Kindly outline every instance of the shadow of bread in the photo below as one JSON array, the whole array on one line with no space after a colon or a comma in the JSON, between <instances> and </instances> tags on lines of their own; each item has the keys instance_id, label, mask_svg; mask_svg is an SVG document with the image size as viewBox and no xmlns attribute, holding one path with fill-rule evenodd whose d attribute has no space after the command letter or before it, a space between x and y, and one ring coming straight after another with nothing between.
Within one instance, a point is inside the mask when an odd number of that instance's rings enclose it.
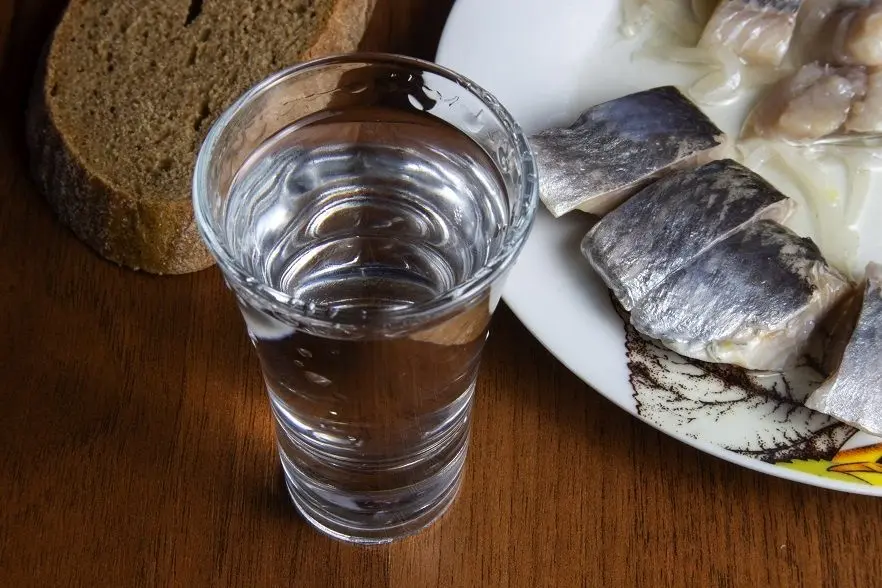
<instances>
[{"instance_id":1,"label":"shadow of bread","mask_svg":"<svg viewBox=\"0 0 882 588\"><path fill-rule=\"evenodd\" d=\"M10 1L5 1L0 4L0 68L2 68L4 61L5 52L10 32L13 15L14 4Z\"/></svg>"},{"instance_id":2,"label":"shadow of bread","mask_svg":"<svg viewBox=\"0 0 882 588\"><path fill-rule=\"evenodd\" d=\"M3 81L4 90L0 95L0 106L6 111L22 112L25 108L35 72L44 47L61 15L68 0L4 0L0 5L0 77ZM21 134L24 130L20 117L11 117L16 125L15 132ZM3 49L3 19L8 19L8 35Z\"/></svg>"}]
</instances>

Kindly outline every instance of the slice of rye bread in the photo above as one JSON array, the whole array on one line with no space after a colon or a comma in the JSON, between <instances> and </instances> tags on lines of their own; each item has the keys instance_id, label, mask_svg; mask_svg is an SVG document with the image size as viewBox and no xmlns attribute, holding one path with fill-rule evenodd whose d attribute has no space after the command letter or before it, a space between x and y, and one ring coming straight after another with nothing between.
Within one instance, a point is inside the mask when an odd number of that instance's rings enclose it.
<instances>
[{"instance_id":1,"label":"slice of rye bread","mask_svg":"<svg viewBox=\"0 0 882 588\"><path fill-rule=\"evenodd\" d=\"M54 33L32 93L26 125L34 179L61 221L99 254L122 265L159 274L179 274L211 266L213 260L198 235L191 203L191 177L197 151L213 120L244 91L268 75L301 60L356 49L367 26L376 0L72 0Z\"/></svg>"}]
</instances>

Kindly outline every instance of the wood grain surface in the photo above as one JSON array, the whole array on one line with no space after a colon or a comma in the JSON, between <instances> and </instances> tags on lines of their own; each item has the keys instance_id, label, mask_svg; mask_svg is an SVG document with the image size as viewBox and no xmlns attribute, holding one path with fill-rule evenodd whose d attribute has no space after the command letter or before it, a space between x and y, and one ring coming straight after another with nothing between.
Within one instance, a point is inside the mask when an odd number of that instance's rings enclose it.
<instances>
[{"instance_id":1,"label":"wood grain surface","mask_svg":"<svg viewBox=\"0 0 882 588\"><path fill-rule=\"evenodd\" d=\"M13 11L14 5L12 0L7 0L5 1L0 1L0 67L2 67L4 60L6 47L9 37L13 15Z\"/></svg>"},{"instance_id":2,"label":"wood grain surface","mask_svg":"<svg viewBox=\"0 0 882 588\"><path fill-rule=\"evenodd\" d=\"M712 458L668 438L617 409L563 368L503 306L496 314L477 389L472 442L463 491L452 510L427 532L388 546L364 548L338 543L311 530L297 515L287 498L273 445L270 412L255 358L232 300L216 269L179 277L158 278L121 269L98 258L57 223L25 175L24 150L14 129L19 113L7 110L0 140L0 512L0 587L187 586L405 587L544 586L872 587L882 585L882 538L876 525L882 518L882 500L832 492L764 476ZM431 56L450 0L381 0L367 45Z\"/></svg>"}]
</instances>

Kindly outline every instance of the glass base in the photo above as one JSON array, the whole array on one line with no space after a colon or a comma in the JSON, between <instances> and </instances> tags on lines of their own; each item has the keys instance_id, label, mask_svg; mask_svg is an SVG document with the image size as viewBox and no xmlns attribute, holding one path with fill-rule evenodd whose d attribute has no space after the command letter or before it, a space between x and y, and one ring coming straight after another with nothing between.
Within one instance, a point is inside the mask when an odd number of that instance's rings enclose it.
<instances>
[{"instance_id":1,"label":"glass base","mask_svg":"<svg viewBox=\"0 0 882 588\"><path fill-rule=\"evenodd\" d=\"M295 506L300 513L314 528L336 539L357 544L372 545L387 543L415 534L438 520L454 502L461 486L463 468L467 451L467 443L452 462L430 479L411 487L395 491L395 496L420 495L420 488L430 487L437 491L439 479L446 483L427 505L425 501L408 500L390 501L388 491L381 496L370 493L351 497L354 505L360 503L390 504L389 508L380 508L369 514L362 509L341 510L339 503L330 503L322 499L314 484L297 474L295 466L282 455L282 463L288 491Z\"/></svg>"}]
</instances>

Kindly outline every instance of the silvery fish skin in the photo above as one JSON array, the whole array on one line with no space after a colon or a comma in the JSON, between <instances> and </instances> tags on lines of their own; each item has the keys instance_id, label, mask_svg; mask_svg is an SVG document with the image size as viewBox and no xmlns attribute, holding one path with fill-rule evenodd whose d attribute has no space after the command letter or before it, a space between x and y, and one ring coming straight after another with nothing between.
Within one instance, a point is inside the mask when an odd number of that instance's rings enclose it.
<instances>
[{"instance_id":1,"label":"silvery fish skin","mask_svg":"<svg viewBox=\"0 0 882 588\"><path fill-rule=\"evenodd\" d=\"M696 169L676 172L661 179L647 187L600 220L582 240L582 252L626 310L630 310L653 288L673 272L687 265L711 246L758 219L766 218L783 222L793 210L792 202L759 175L729 158L706 164Z\"/></svg>"},{"instance_id":2,"label":"silvery fish skin","mask_svg":"<svg viewBox=\"0 0 882 588\"><path fill-rule=\"evenodd\" d=\"M860 312L856 325L842 356L838 369L804 402L807 407L826 414L874 435L882 435L882 375L880 369L882 362L882 265L870 264L867 269Z\"/></svg>"},{"instance_id":3,"label":"silvery fish skin","mask_svg":"<svg viewBox=\"0 0 882 588\"><path fill-rule=\"evenodd\" d=\"M604 214L668 169L693 167L719 156L718 148L724 143L725 136L703 112L674 87L666 86L630 95L588 108L571 127L546 129L530 137L538 165L541 199L555 218L577 208L595 214Z\"/></svg>"},{"instance_id":4,"label":"silvery fish skin","mask_svg":"<svg viewBox=\"0 0 882 588\"><path fill-rule=\"evenodd\" d=\"M638 331L682 355L703 361L732 364L755 370L779 371L792 366L808 347L817 323L849 289L848 281L837 271L827 265L815 244L773 221L760 220L713 246L687 266L670 275L638 303L631 313L631 322Z\"/></svg>"},{"instance_id":5,"label":"silvery fish skin","mask_svg":"<svg viewBox=\"0 0 882 588\"><path fill-rule=\"evenodd\" d=\"M708 22L699 42L699 46L714 49L722 47L731 51L748 64L774 66L780 65L789 47L795 30L797 14L803 0L722 0Z\"/></svg>"}]
</instances>

